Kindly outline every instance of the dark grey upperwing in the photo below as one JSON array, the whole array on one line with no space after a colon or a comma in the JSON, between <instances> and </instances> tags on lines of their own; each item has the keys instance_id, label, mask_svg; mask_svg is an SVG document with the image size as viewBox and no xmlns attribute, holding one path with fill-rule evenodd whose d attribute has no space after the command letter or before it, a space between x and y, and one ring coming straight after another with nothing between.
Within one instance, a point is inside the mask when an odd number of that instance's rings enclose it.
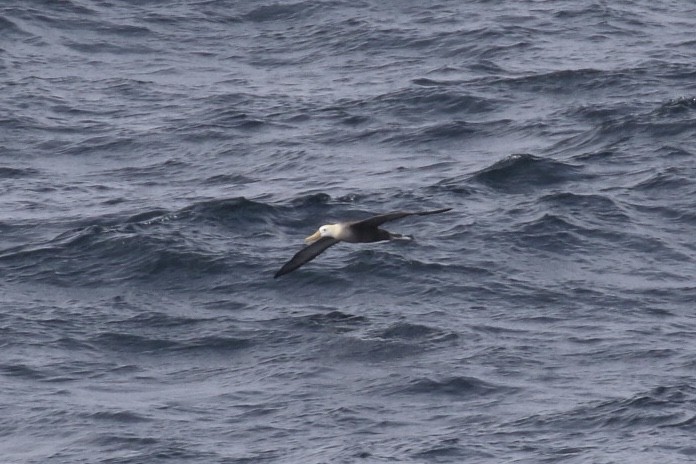
<instances>
[{"instance_id":1,"label":"dark grey upperwing","mask_svg":"<svg viewBox=\"0 0 696 464\"><path fill-rule=\"evenodd\" d=\"M281 268L273 277L276 278L293 271L315 258L331 246L339 242L339 240L329 237L323 237L317 241L303 248L297 253L284 265Z\"/></svg>"},{"instance_id":2,"label":"dark grey upperwing","mask_svg":"<svg viewBox=\"0 0 696 464\"><path fill-rule=\"evenodd\" d=\"M377 227L384 223L395 220L414 215L421 216L442 213L450 210L453 208L445 208L441 209L419 212L394 212L376 216L360 221L359 221L350 224L353 226L364 227Z\"/></svg>"}]
</instances>

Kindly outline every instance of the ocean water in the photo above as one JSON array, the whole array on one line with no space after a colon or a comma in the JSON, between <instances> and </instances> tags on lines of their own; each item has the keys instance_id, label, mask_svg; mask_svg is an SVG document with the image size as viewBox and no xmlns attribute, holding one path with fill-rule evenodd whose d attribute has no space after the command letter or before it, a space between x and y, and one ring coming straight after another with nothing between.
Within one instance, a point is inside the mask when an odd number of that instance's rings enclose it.
<instances>
[{"instance_id":1,"label":"ocean water","mask_svg":"<svg viewBox=\"0 0 696 464\"><path fill-rule=\"evenodd\" d=\"M678 463L696 462L696 9L693 2L519 1L201 1L9 0L0 8L0 463ZM360 245L339 244L299 270L278 279L272 277L320 224L399 210L447 208L453 211L386 224L388 230L413 236L414 240Z\"/></svg>"}]
</instances>

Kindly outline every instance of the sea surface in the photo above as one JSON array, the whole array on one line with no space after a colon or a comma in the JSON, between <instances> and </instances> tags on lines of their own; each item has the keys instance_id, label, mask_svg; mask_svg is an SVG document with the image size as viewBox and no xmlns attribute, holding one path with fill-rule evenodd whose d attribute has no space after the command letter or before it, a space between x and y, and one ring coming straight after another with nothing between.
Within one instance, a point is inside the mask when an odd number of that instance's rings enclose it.
<instances>
[{"instance_id":1,"label":"sea surface","mask_svg":"<svg viewBox=\"0 0 696 464\"><path fill-rule=\"evenodd\" d=\"M0 463L192 463L696 463L696 4L691 1L361 1L7 0L0 5ZM273 275L321 224L402 210L449 208L450 213L401 219L384 228L414 237L411 241L337 245L304 267L275 280Z\"/></svg>"}]
</instances>

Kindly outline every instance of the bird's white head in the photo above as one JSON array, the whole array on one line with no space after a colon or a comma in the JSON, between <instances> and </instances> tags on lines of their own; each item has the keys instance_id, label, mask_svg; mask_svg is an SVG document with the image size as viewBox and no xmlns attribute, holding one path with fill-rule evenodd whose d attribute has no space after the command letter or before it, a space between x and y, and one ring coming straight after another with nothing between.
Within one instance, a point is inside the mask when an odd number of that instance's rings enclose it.
<instances>
[{"instance_id":1,"label":"bird's white head","mask_svg":"<svg viewBox=\"0 0 696 464\"><path fill-rule=\"evenodd\" d=\"M321 238L326 237L339 238L340 233L342 228L340 224L326 224L328 225L323 225L313 234L305 239L305 242L308 244L314 243Z\"/></svg>"}]
</instances>

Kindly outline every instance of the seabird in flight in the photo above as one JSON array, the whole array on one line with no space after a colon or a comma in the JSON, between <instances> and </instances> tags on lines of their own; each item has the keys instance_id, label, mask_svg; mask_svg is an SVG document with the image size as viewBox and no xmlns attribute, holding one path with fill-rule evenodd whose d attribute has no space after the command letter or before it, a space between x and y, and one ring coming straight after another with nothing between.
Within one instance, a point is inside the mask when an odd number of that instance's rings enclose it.
<instances>
[{"instance_id":1,"label":"seabird in flight","mask_svg":"<svg viewBox=\"0 0 696 464\"><path fill-rule=\"evenodd\" d=\"M400 234L393 234L378 227L384 223L415 215L421 216L441 213L451 210L452 208L441 209L419 212L393 212L376 216L360 221L323 225L312 235L304 239L308 245L295 254L273 277L276 278L293 271L315 258L330 247L342 241L352 243L367 243L402 238Z\"/></svg>"}]
</instances>

